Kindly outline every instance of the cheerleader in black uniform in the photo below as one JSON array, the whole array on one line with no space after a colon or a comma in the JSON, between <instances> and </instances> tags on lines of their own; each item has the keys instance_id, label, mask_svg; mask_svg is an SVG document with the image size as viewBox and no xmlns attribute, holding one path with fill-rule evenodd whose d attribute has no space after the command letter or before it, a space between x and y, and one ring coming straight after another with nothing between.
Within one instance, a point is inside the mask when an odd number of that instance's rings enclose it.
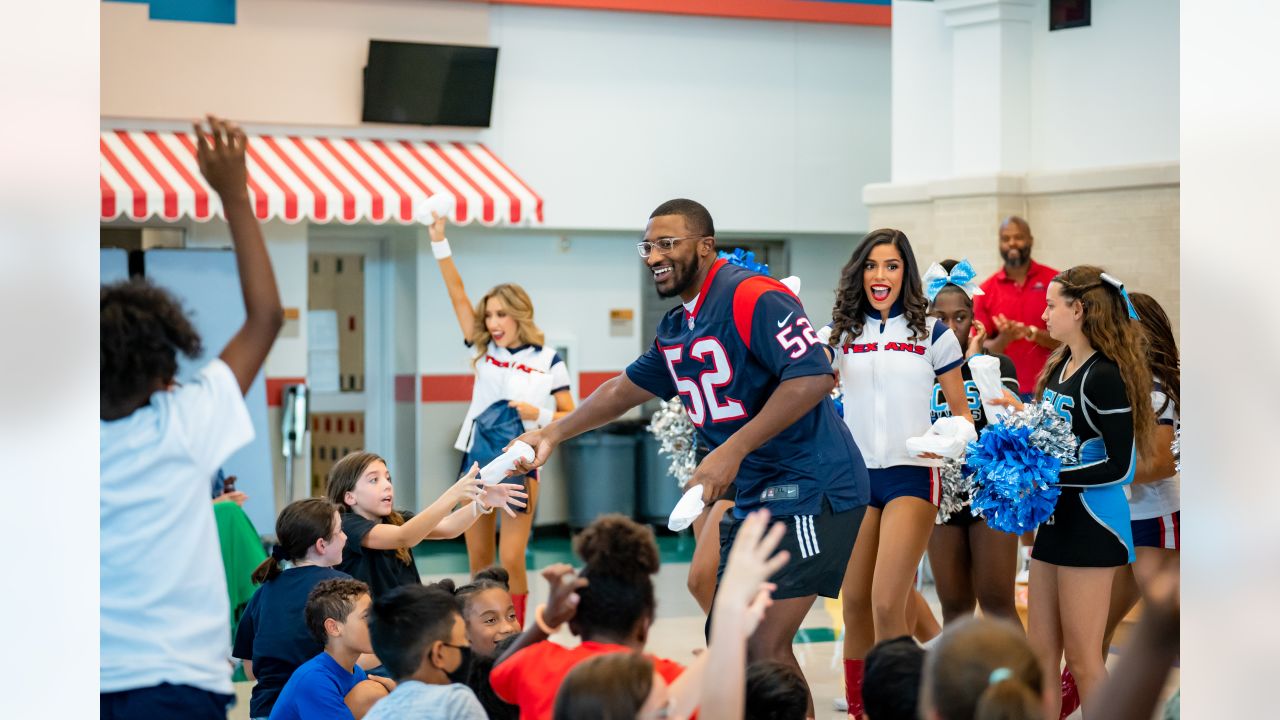
<instances>
[{"instance_id":1,"label":"cheerleader in black uniform","mask_svg":"<svg viewBox=\"0 0 1280 720\"><path fill-rule=\"evenodd\" d=\"M1050 336L1062 343L1046 364L1037 383L1037 398L1051 403L1059 415L1069 420L1079 441L1077 462L1063 467L1058 478L1062 490L1052 517L1039 528L1033 549L1028 604L1028 636L1043 669L1045 717L1059 717L1059 669L1064 655L1079 688L1087 718L1091 711L1090 702L1106 678L1102 642L1108 614L1108 599L1116 569L1135 560L1129 513L1124 487L1134 479L1139 450L1147 457L1155 450L1155 416L1149 411L1151 382L1146 339L1122 285L1097 267L1078 266L1058 274L1049 285L1044 319Z\"/></svg>"},{"instance_id":2,"label":"cheerleader in black uniform","mask_svg":"<svg viewBox=\"0 0 1280 720\"><path fill-rule=\"evenodd\" d=\"M945 523L935 526L928 544L928 555L945 624L971 616L980 604L984 616L1009 620L1021 627L1015 603L1018 537L989 527L981 517L974 516L967 506L951 515ZM926 271L925 277L926 295L930 295L929 314L946 324L955 334L965 352L965 359L984 353L985 329L973 316L973 293L982 293L975 283L972 268L967 261L945 260ZM988 422L967 361L962 367L966 400L976 431L981 432ZM1018 391L1018 380L1013 362L1007 356L998 354L1002 384L1015 396ZM941 384L935 384L931 410L931 420L951 415ZM940 276L937 283L929 282L932 275Z\"/></svg>"}]
</instances>

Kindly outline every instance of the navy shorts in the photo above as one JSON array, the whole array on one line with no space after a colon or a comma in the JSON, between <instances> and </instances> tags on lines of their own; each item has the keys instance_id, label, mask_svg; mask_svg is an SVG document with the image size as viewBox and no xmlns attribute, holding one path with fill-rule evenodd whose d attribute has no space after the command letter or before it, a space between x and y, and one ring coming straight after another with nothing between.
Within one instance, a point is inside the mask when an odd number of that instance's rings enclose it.
<instances>
[{"instance_id":1,"label":"navy shorts","mask_svg":"<svg viewBox=\"0 0 1280 720\"><path fill-rule=\"evenodd\" d=\"M940 469L931 467L910 465L902 465L886 468L869 469L870 498L869 506L881 510L891 501L900 497L913 497L922 499L938 507L941 497Z\"/></svg>"},{"instance_id":2,"label":"navy shorts","mask_svg":"<svg viewBox=\"0 0 1280 720\"><path fill-rule=\"evenodd\" d=\"M1180 510L1154 519L1134 520L1131 523L1133 540L1135 547L1148 547L1173 550L1180 550Z\"/></svg>"},{"instance_id":3,"label":"navy shorts","mask_svg":"<svg viewBox=\"0 0 1280 720\"><path fill-rule=\"evenodd\" d=\"M234 696L211 692L190 686L163 683L155 686L130 690L100 694L100 719L105 720L156 720L160 718L181 718L185 720L226 720L228 709L234 700Z\"/></svg>"}]
</instances>

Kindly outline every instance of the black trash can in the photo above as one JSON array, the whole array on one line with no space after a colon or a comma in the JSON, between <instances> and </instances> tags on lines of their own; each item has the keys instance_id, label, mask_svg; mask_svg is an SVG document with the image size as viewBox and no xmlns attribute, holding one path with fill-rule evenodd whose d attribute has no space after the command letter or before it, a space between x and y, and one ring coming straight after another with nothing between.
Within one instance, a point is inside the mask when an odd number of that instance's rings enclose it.
<instances>
[{"instance_id":1,"label":"black trash can","mask_svg":"<svg viewBox=\"0 0 1280 720\"><path fill-rule=\"evenodd\" d=\"M569 492L568 504L569 524L574 531L584 528L600 515L614 512L634 518L636 507L636 436L633 428L611 424L566 441L560 446Z\"/></svg>"},{"instance_id":2,"label":"black trash can","mask_svg":"<svg viewBox=\"0 0 1280 720\"><path fill-rule=\"evenodd\" d=\"M638 520L660 527L665 528L671 512L683 493L675 478L668 472L672 457L659 454L660 442L652 434L646 431L640 437L637 449L639 458L637 477L638 485L637 492Z\"/></svg>"}]
</instances>

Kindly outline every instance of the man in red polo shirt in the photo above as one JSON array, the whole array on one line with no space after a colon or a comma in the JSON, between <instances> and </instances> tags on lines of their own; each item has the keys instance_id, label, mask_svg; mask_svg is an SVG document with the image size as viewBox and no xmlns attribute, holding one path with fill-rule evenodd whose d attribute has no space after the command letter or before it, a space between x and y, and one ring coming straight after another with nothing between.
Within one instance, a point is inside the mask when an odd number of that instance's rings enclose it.
<instances>
[{"instance_id":1,"label":"man in red polo shirt","mask_svg":"<svg viewBox=\"0 0 1280 720\"><path fill-rule=\"evenodd\" d=\"M1004 266L980 285L984 294L974 297L974 316L989 335L984 345L990 353L1007 355L1013 362L1017 372L1020 392L1025 398L1034 392L1036 380L1051 352L1058 344L1046 331L1042 318L1046 305L1045 298L1048 284L1059 271L1032 261L1033 236L1026 220L1017 216L1010 216L1001 223L999 233L999 250Z\"/></svg>"}]
</instances>

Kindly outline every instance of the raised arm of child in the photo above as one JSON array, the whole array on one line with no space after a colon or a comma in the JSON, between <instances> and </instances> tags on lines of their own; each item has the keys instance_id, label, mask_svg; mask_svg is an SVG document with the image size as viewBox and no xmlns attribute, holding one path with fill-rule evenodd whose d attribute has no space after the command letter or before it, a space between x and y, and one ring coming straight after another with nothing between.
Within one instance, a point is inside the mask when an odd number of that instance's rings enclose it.
<instances>
[{"instance_id":1,"label":"raised arm of child","mask_svg":"<svg viewBox=\"0 0 1280 720\"><path fill-rule=\"evenodd\" d=\"M524 508L527 496L522 485L504 483L487 486L478 476L480 467L474 463L471 469L429 506L400 526L382 522L370 529L363 539L362 546L379 550L394 550L413 547L427 539L446 539L459 536L482 514L493 508L501 508L513 515L512 507Z\"/></svg>"},{"instance_id":2,"label":"raised arm of child","mask_svg":"<svg viewBox=\"0 0 1280 720\"><path fill-rule=\"evenodd\" d=\"M208 134L197 122L194 127L197 140L197 157L200 170L220 199L232 238L246 314L245 322L219 354L235 375L242 391L246 393L263 364L272 345L283 324L283 308L259 224L249 201L245 160L246 140L244 133L236 124L208 115Z\"/></svg>"},{"instance_id":3,"label":"raised arm of child","mask_svg":"<svg viewBox=\"0 0 1280 720\"><path fill-rule=\"evenodd\" d=\"M704 674L700 688L699 715L703 720L741 720L744 712L747 657L746 642L770 604L773 585L766 580L790 559L787 551L774 552L787 529L781 522L769 527L769 512L761 510L750 514L740 528L728 558L713 610L710 643L706 655L708 664L718 669L716 673ZM674 685L672 693L677 705L672 708L672 716L688 716L689 710L683 691L677 697Z\"/></svg>"}]
</instances>

